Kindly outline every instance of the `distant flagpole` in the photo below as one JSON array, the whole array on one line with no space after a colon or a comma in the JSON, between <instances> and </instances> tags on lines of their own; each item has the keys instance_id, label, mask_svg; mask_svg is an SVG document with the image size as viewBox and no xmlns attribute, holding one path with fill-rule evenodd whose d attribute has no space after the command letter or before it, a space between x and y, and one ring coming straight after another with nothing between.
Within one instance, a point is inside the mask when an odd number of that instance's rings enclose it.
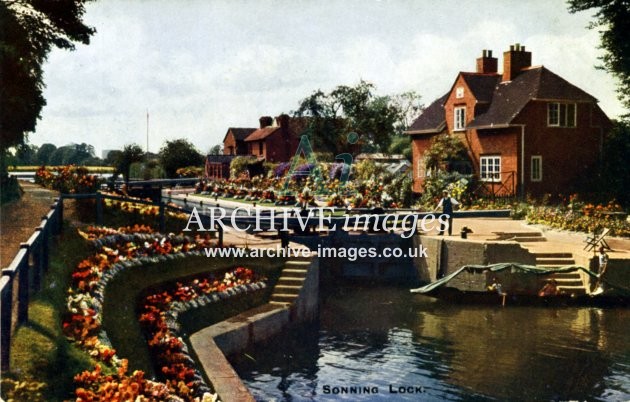
<instances>
[{"instance_id":1,"label":"distant flagpole","mask_svg":"<svg viewBox=\"0 0 630 402\"><path fill-rule=\"evenodd\" d=\"M147 122L146 123L146 150L148 156L149 150L149 112L147 108L146 118Z\"/></svg>"}]
</instances>

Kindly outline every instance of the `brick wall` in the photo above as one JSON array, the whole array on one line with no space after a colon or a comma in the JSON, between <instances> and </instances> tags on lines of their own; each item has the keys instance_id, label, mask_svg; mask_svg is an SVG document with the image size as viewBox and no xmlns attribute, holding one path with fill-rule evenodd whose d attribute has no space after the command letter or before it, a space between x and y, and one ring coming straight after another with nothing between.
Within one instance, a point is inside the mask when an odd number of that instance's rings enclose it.
<instances>
[{"instance_id":1,"label":"brick wall","mask_svg":"<svg viewBox=\"0 0 630 402\"><path fill-rule=\"evenodd\" d=\"M237 155L238 153L237 143L233 134L230 130L226 135L223 145L223 151L224 155Z\"/></svg>"},{"instance_id":2,"label":"brick wall","mask_svg":"<svg viewBox=\"0 0 630 402\"><path fill-rule=\"evenodd\" d=\"M575 128L547 127L547 102L537 101L528 104L517 118L517 123L526 124L525 143L525 193L540 195L547 193L553 194L570 191L570 186L597 163L600 153L604 133L606 128L592 127L593 123L600 126L602 119L601 109L590 103L577 103L577 123ZM531 181L531 155L542 155L542 181L538 182Z\"/></svg>"}]
</instances>

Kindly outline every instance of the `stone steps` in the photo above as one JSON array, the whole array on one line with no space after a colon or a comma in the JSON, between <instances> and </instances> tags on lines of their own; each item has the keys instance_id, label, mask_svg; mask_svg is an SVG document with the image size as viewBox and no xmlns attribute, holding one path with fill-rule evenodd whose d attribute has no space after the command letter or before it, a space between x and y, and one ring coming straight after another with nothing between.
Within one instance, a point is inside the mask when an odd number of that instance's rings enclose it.
<instances>
[{"instance_id":1,"label":"stone steps","mask_svg":"<svg viewBox=\"0 0 630 402\"><path fill-rule=\"evenodd\" d=\"M572 258L542 258L536 257L536 265L541 266L549 267L556 266L554 267L575 265L575 260Z\"/></svg>"},{"instance_id":2,"label":"stone steps","mask_svg":"<svg viewBox=\"0 0 630 402\"><path fill-rule=\"evenodd\" d=\"M301 285L304 281L306 277L302 277L294 276L296 277L286 276L281 276L278 280L278 284L288 285L293 284L297 284Z\"/></svg>"},{"instance_id":3,"label":"stone steps","mask_svg":"<svg viewBox=\"0 0 630 402\"><path fill-rule=\"evenodd\" d=\"M494 232L498 238L495 240L508 241L515 241L520 243L541 242L546 242L547 240L541 232L527 231L529 232Z\"/></svg>"},{"instance_id":4,"label":"stone steps","mask_svg":"<svg viewBox=\"0 0 630 402\"><path fill-rule=\"evenodd\" d=\"M562 252L537 252L533 253L536 257L537 258L573 258L573 254L572 253Z\"/></svg>"},{"instance_id":5,"label":"stone steps","mask_svg":"<svg viewBox=\"0 0 630 402\"><path fill-rule=\"evenodd\" d=\"M310 260L304 259L295 260L286 261L285 267L282 271L270 299L270 304L284 305L292 303L298 296L302 288L308 272L307 268L310 266Z\"/></svg>"},{"instance_id":6,"label":"stone steps","mask_svg":"<svg viewBox=\"0 0 630 402\"><path fill-rule=\"evenodd\" d=\"M540 236L517 236L507 240L512 240L520 243L539 242L545 242L548 240L544 237Z\"/></svg>"},{"instance_id":7,"label":"stone steps","mask_svg":"<svg viewBox=\"0 0 630 402\"><path fill-rule=\"evenodd\" d=\"M307 271L306 269L287 269L285 268L282 272L281 276L284 277L288 277L299 278L303 279L306 277Z\"/></svg>"},{"instance_id":8,"label":"stone steps","mask_svg":"<svg viewBox=\"0 0 630 402\"><path fill-rule=\"evenodd\" d=\"M583 279L579 272L559 272L551 275L547 278L547 282L555 280L559 291L566 294L583 295L589 293L589 289L584 283ZM573 257L572 253L560 252L534 252L532 253L536 258L536 265L545 268L557 268L565 266L575 265L576 263Z\"/></svg>"},{"instance_id":9,"label":"stone steps","mask_svg":"<svg viewBox=\"0 0 630 402\"><path fill-rule=\"evenodd\" d=\"M585 285L558 285L557 288L560 292L568 294L581 295L583 295L587 294L587 289L583 286Z\"/></svg>"},{"instance_id":10,"label":"stone steps","mask_svg":"<svg viewBox=\"0 0 630 402\"><path fill-rule=\"evenodd\" d=\"M270 302L272 303L277 302L290 303L294 301L298 296L298 294L292 294L278 293L274 292L271 297Z\"/></svg>"}]
</instances>

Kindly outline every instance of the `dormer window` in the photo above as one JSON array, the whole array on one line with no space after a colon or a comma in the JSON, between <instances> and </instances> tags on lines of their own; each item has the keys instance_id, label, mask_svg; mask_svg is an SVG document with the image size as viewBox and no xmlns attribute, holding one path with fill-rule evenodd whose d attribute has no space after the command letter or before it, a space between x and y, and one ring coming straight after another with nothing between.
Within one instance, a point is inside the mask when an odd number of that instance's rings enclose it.
<instances>
[{"instance_id":1,"label":"dormer window","mask_svg":"<svg viewBox=\"0 0 630 402\"><path fill-rule=\"evenodd\" d=\"M465 106L461 106L463 107L455 107L454 110L454 131L461 131L465 130L466 114L466 110Z\"/></svg>"},{"instance_id":2,"label":"dormer window","mask_svg":"<svg viewBox=\"0 0 630 402\"><path fill-rule=\"evenodd\" d=\"M548 120L547 125L551 127L570 127L568 128L576 127L577 109L575 103L566 103L552 102L548 104Z\"/></svg>"},{"instance_id":3,"label":"dormer window","mask_svg":"<svg viewBox=\"0 0 630 402\"><path fill-rule=\"evenodd\" d=\"M459 99L463 98L464 96L464 87L460 87L462 86L456 88L456 98Z\"/></svg>"}]
</instances>

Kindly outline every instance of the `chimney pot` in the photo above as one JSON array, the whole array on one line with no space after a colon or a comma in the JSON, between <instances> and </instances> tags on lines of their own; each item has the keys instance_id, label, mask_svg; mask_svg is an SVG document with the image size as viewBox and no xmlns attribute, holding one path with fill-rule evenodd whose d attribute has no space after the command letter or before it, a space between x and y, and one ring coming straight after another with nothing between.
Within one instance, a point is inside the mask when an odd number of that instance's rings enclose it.
<instances>
[{"instance_id":1,"label":"chimney pot","mask_svg":"<svg viewBox=\"0 0 630 402\"><path fill-rule=\"evenodd\" d=\"M503 69L503 81L511 81L525 68L531 67L531 52L525 51L525 47L518 43L514 45L511 45L509 51L504 52Z\"/></svg>"},{"instance_id":2,"label":"chimney pot","mask_svg":"<svg viewBox=\"0 0 630 402\"><path fill-rule=\"evenodd\" d=\"M492 50L483 49L482 53L482 57L476 58L476 72L484 74L493 74L497 73L497 69L498 61L497 59L492 57Z\"/></svg>"},{"instance_id":3,"label":"chimney pot","mask_svg":"<svg viewBox=\"0 0 630 402\"><path fill-rule=\"evenodd\" d=\"M260 128L264 128L272 125L273 121L272 117L268 116L261 116L259 120L260 124Z\"/></svg>"}]
</instances>

